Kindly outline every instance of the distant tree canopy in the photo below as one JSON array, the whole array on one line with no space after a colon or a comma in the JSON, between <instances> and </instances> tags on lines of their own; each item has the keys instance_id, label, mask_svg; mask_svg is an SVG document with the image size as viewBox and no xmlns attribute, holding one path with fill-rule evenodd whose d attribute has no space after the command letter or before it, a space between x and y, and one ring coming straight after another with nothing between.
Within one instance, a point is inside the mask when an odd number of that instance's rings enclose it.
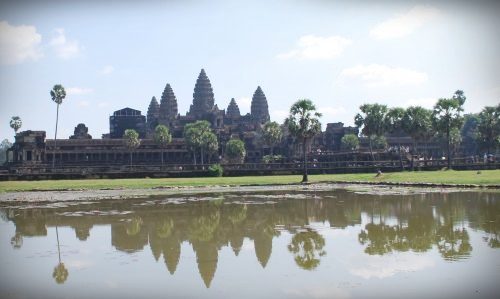
<instances>
[{"instance_id":1,"label":"distant tree canopy","mask_svg":"<svg viewBox=\"0 0 500 299\"><path fill-rule=\"evenodd\" d=\"M500 145L500 103L499 105L492 107L487 106L479 113L478 118L478 123L477 127L478 135L479 142L482 149L486 150L487 153L491 153L497 150Z\"/></svg>"},{"instance_id":2,"label":"distant tree canopy","mask_svg":"<svg viewBox=\"0 0 500 299\"><path fill-rule=\"evenodd\" d=\"M197 122L187 124L184 128L184 138L189 148L193 155L194 164L196 164L196 154L198 150L200 153L200 158L201 164L204 164L204 157L207 153L209 157L213 154L218 150L218 145L217 136L212 132L211 127L209 122L205 120L195 121Z\"/></svg>"},{"instance_id":3,"label":"distant tree canopy","mask_svg":"<svg viewBox=\"0 0 500 299\"><path fill-rule=\"evenodd\" d=\"M360 128L362 134L368 137L369 141L369 145L370 151L372 158L374 161L373 150L373 140L375 137L384 135L387 131L387 126L386 122L388 109L386 105L374 104L365 104L360 106L361 113L358 113L355 117L355 125Z\"/></svg>"},{"instance_id":4,"label":"distant tree canopy","mask_svg":"<svg viewBox=\"0 0 500 299\"><path fill-rule=\"evenodd\" d=\"M341 145L342 149L347 150L351 150L353 151L358 149L359 145L359 137L353 134L345 134L341 139Z\"/></svg>"},{"instance_id":5,"label":"distant tree canopy","mask_svg":"<svg viewBox=\"0 0 500 299\"><path fill-rule=\"evenodd\" d=\"M271 155L275 154L274 153L274 147L280 143L282 139L283 135L283 132L281 126L276 122L268 122L264 125L263 130L263 137L266 144L271 147Z\"/></svg>"},{"instance_id":6,"label":"distant tree canopy","mask_svg":"<svg viewBox=\"0 0 500 299\"><path fill-rule=\"evenodd\" d=\"M411 106L406 109L402 121L403 131L413 138L414 142L419 141L426 141L434 135L432 124L432 110L426 109L419 106ZM414 151L415 149L415 143L414 145Z\"/></svg>"},{"instance_id":7,"label":"distant tree canopy","mask_svg":"<svg viewBox=\"0 0 500 299\"><path fill-rule=\"evenodd\" d=\"M225 153L229 161L233 163L241 163L243 162L246 155L246 151L244 142L238 139L231 139L226 145Z\"/></svg>"}]
</instances>

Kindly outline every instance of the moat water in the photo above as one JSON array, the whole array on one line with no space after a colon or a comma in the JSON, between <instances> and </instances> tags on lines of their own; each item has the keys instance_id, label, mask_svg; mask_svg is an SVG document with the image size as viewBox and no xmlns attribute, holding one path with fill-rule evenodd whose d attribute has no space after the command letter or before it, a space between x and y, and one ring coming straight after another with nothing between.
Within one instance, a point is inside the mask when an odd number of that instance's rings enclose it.
<instances>
[{"instance_id":1,"label":"moat water","mask_svg":"<svg viewBox=\"0 0 500 299\"><path fill-rule=\"evenodd\" d=\"M0 203L0 298L410 298L497 298L500 293L500 193L492 192L447 191L427 193L371 192L370 187L362 190L280 191L181 195L121 200L26 204Z\"/></svg>"}]
</instances>

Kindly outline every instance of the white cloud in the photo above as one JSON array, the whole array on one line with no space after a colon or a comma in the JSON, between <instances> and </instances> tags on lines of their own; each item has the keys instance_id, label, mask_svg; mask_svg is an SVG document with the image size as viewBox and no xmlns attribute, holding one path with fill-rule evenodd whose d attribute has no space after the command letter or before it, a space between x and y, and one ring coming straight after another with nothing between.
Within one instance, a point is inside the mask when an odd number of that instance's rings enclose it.
<instances>
[{"instance_id":1,"label":"white cloud","mask_svg":"<svg viewBox=\"0 0 500 299\"><path fill-rule=\"evenodd\" d=\"M278 54L277 57L284 60L293 58L315 60L324 60L333 59L340 55L344 50L348 46L352 43L352 41L343 37L337 36L324 37L311 35L307 35L300 38L295 49L285 53Z\"/></svg>"},{"instance_id":2,"label":"white cloud","mask_svg":"<svg viewBox=\"0 0 500 299\"><path fill-rule=\"evenodd\" d=\"M70 87L65 89L67 95L77 96L78 95L83 95L88 94L93 92L93 89L87 88L74 87Z\"/></svg>"},{"instance_id":3,"label":"white cloud","mask_svg":"<svg viewBox=\"0 0 500 299\"><path fill-rule=\"evenodd\" d=\"M403 272L416 272L427 268L431 268L435 266L435 264L433 260L425 256L420 255L416 255L413 253L407 252L405 253L399 253L396 255L388 255L380 256L376 255L372 256L366 255L358 256L350 260L351 263L349 272L354 275L361 277L365 279L378 278L380 279L390 277Z\"/></svg>"},{"instance_id":4,"label":"white cloud","mask_svg":"<svg viewBox=\"0 0 500 299\"><path fill-rule=\"evenodd\" d=\"M387 39L400 38L409 35L429 21L439 16L440 15L440 11L434 7L417 5L407 12L396 16L376 25L370 32L370 37L377 39Z\"/></svg>"},{"instance_id":5,"label":"white cloud","mask_svg":"<svg viewBox=\"0 0 500 299\"><path fill-rule=\"evenodd\" d=\"M111 74L114 70L114 67L110 65L107 65L102 68L102 69L97 72L102 75L107 75Z\"/></svg>"},{"instance_id":6,"label":"white cloud","mask_svg":"<svg viewBox=\"0 0 500 299\"><path fill-rule=\"evenodd\" d=\"M104 108L109 106L109 103L107 102L100 102L96 105L100 108Z\"/></svg>"},{"instance_id":7,"label":"white cloud","mask_svg":"<svg viewBox=\"0 0 500 299\"><path fill-rule=\"evenodd\" d=\"M11 26L7 21L0 21L0 63L8 65L20 63L29 60L35 61L43 56L42 52L39 46L42 40L42 36L37 32L36 27L23 25L19 26Z\"/></svg>"},{"instance_id":8,"label":"white cloud","mask_svg":"<svg viewBox=\"0 0 500 299\"><path fill-rule=\"evenodd\" d=\"M55 30L55 35L50 42L50 45L54 50L57 55L58 56L63 59L68 59L72 58L76 56L80 53L81 49L78 41L74 40L67 40L64 30L60 28Z\"/></svg>"},{"instance_id":9,"label":"white cloud","mask_svg":"<svg viewBox=\"0 0 500 299\"><path fill-rule=\"evenodd\" d=\"M341 81L348 79L360 80L367 85L365 86L372 87L402 85L419 85L427 81L428 77L426 73L420 72L413 70L397 67L393 67L375 64L371 64L369 65L358 65L354 67L345 69L341 72L340 77Z\"/></svg>"}]
</instances>

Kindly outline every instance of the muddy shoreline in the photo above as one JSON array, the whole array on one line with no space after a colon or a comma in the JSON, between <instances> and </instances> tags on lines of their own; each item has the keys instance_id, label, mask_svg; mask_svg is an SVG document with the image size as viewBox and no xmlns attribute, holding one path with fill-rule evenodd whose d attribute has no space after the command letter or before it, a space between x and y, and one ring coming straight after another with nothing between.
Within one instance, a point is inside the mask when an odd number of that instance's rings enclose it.
<instances>
[{"instance_id":1,"label":"muddy shoreline","mask_svg":"<svg viewBox=\"0 0 500 299\"><path fill-rule=\"evenodd\" d=\"M320 182L311 184L288 184L266 185L257 185L235 186L231 185L217 186L193 186L185 187L167 186L158 188L142 189L112 189L108 188L92 190L90 189L68 190L40 190L13 192L0 193L0 203L19 203L52 202L79 201L88 201L137 199L161 196L169 196L189 194L212 193L241 193L278 191L289 192L303 192L328 191L336 189L343 189L354 192L381 195L400 195L421 194L439 192L487 191L491 192L500 191L500 185L490 185L486 186L476 185L425 184L421 183L394 183L340 182Z\"/></svg>"}]
</instances>

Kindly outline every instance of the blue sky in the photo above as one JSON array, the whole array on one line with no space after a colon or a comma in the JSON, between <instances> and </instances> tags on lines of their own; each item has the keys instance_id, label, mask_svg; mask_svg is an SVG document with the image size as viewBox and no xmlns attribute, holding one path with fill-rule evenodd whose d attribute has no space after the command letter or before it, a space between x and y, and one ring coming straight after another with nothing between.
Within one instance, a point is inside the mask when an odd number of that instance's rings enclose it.
<instances>
[{"instance_id":1,"label":"blue sky","mask_svg":"<svg viewBox=\"0 0 500 299\"><path fill-rule=\"evenodd\" d=\"M341 121L353 126L353 118L361 104L375 102L396 106L420 105L431 108L438 98L451 96L455 90L462 89L467 97L465 112L478 112L486 105L495 105L500 102L500 6L494 1L406 1L331 1L324 0L254 1L37 1L21 0L0 4L0 138L13 139L13 132L8 123L12 116L19 115L23 120L23 130L46 130L49 138L54 136L56 105L50 99L49 91L54 84L63 84L69 94L60 108L60 123L58 137L67 138L78 123L85 123L95 139L109 131L109 116L114 111L128 106L146 112L151 96L159 98L166 84L170 83L178 100L180 113L185 114L191 104L194 85L200 69L205 69L214 89L216 105L225 110L231 98L235 98L243 114L249 112L252 94L260 84L267 97L272 120L282 122L293 102L300 98L310 98L323 114L322 123Z\"/></svg>"}]
</instances>

